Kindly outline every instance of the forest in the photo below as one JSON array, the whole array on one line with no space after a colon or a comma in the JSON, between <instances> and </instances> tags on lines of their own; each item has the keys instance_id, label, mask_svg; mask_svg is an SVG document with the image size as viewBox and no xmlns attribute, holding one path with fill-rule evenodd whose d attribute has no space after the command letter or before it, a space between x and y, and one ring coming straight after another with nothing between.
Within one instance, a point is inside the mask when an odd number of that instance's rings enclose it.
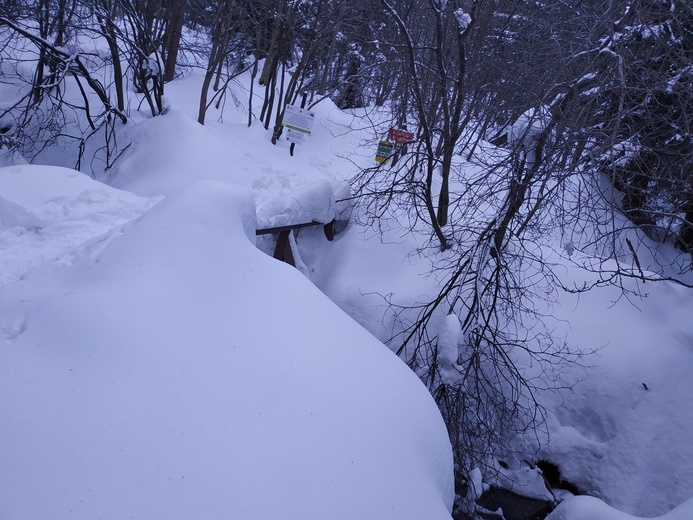
<instances>
[{"instance_id":1,"label":"forest","mask_svg":"<svg viewBox=\"0 0 693 520\"><path fill-rule=\"evenodd\" d=\"M601 345L575 345L556 332L551 307L566 295L581 297L605 289L630 302L658 284L678 290L693 289L693 5L687 0L356 0L6 0L0 8L0 167L28 163L70 167L98 180L108 179L135 148L126 136L134 120L170 117L169 91L178 81L197 76L194 102L196 123L209 128L238 111L247 128L261 126L270 146L281 147L287 105L316 110L328 104L353 117L346 131L367 135L368 146L386 143L387 157L376 163L352 159L346 189L336 195L334 222L338 231L349 226L417 237L411 253L428 260L435 282L424 300L401 301L386 292L377 295L386 315L375 334L419 377L439 407L452 446L456 516L496 518L476 503L477 472L496 482L515 458L545 472L560 462L538 454L547 441L553 410L543 396L548 392L579 392L580 369L595 364ZM581 278L566 274L566 265L583 273Z\"/></svg>"}]
</instances>

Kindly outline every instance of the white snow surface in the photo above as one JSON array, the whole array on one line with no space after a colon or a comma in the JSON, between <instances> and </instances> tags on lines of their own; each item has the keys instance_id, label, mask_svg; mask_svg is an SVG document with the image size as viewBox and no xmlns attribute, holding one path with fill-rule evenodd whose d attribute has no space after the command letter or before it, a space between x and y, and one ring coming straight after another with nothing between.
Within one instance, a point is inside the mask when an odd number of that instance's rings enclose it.
<instances>
[{"instance_id":1,"label":"white snow surface","mask_svg":"<svg viewBox=\"0 0 693 520\"><path fill-rule=\"evenodd\" d=\"M198 181L180 190L131 223L76 248L69 265L48 264L3 287L0 296L2 343L0 350L0 459L1 519L28 518L182 518L447 518L451 504L451 452L442 420L426 389L400 360L329 301L297 271L266 256L253 246L255 222L254 203L248 194L216 181Z\"/></svg>"},{"instance_id":2,"label":"white snow surface","mask_svg":"<svg viewBox=\"0 0 693 520\"><path fill-rule=\"evenodd\" d=\"M0 289L0 516L1 520L36 518L79 519L313 519L449 519L453 497L452 453L443 421L428 391L402 361L328 299L300 271L272 259L254 246L256 227L304 219L326 222L335 216L337 195L346 189L334 174L339 162L329 144L336 140L345 154L350 136L332 134L351 118L324 104L315 136L290 159L287 147L273 147L257 122L250 130L237 121L203 127L182 111L176 111L175 87L170 85L172 112L153 119L135 119L122 130L121 140L134 139L116 167L98 181L71 169L42 166L0 167L0 236L3 279Z\"/></svg>"},{"instance_id":3,"label":"white snow surface","mask_svg":"<svg viewBox=\"0 0 693 520\"><path fill-rule=\"evenodd\" d=\"M547 518L547 520L642 520L643 517L638 517L622 512L607 505L599 499L588 496L576 496L568 499L561 503ZM690 520L693 516L693 499L690 499L666 514L656 517L657 520Z\"/></svg>"},{"instance_id":4,"label":"white snow surface","mask_svg":"<svg viewBox=\"0 0 693 520\"><path fill-rule=\"evenodd\" d=\"M693 459L693 400L693 380L690 375L693 364L693 330L690 319L693 312L690 289L667 283L633 283L626 287L648 296L627 301L616 288L606 288L578 296L564 295L553 316L563 321L556 332L565 331L569 341L578 346L600 348L599 353L588 360L594 367L574 372L585 379L569 394L544 396L551 411L550 422L551 441L542 451L542 456L557 463L564 479L576 483L583 492L602 498L611 506L637 516L652 517L664 514L693 496L693 467L686 462Z\"/></svg>"},{"instance_id":5,"label":"white snow surface","mask_svg":"<svg viewBox=\"0 0 693 520\"><path fill-rule=\"evenodd\" d=\"M462 332L459 318L454 314L449 314L444 320L439 333L437 342L438 346L441 380L446 383L451 384L455 384L459 379L459 373L455 368L457 364L459 355L459 345L462 340Z\"/></svg>"},{"instance_id":6,"label":"white snow surface","mask_svg":"<svg viewBox=\"0 0 693 520\"><path fill-rule=\"evenodd\" d=\"M45 166L22 165L0 168L0 281L0 285L16 280L31 268L67 252L72 248L95 236L99 235L138 216L157 200L142 198L94 181L84 174L65 168Z\"/></svg>"},{"instance_id":7,"label":"white snow surface","mask_svg":"<svg viewBox=\"0 0 693 520\"><path fill-rule=\"evenodd\" d=\"M583 360L584 366L575 366L564 372L565 377L578 381L573 390L560 393L544 392L540 397L548 412L548 441L537 456L558 465L563 478L616 509L637 517L659 517L693 497L693 467L686 462L693 459L693 378L689 377L693 369L693 302L689 289L666 282L654 283L627 282L625 288L643 296L625 297L618 287L600 288L581 295L562 293L553 305L544 309L557 341L567 340L573 348L598 349L596 354ZM398 236L391 229L383 241L353 228L330 249L332 261L340 266L325 286L326 292L356 319L384 341L397 329L396 320L388 314L383 295L400 306L423 301L437 290L435 274L429 276L430 264L410 252L418 245L415 240ZM555 249L563 255L549 255L549 261L559 265L558 272L568 286L591 278L572 263L579 260L581 244L576 238L572 258L557 243ZM526 466L514 463L504 482L498 482L495 475L483 476L522 495L543 496L543 487L525 478ZM537 454L526 453L527 461Z\"/></svg>"},{"instance_id":8,"label":"white snow surface","mask_svg":"<svg viewBox=\"0 0 693 520\"><path fill-rule=\"evenodd\" d=\"M72 170L45 166L11 166L0 171L0 415L0 519L86 518L448 518L453 493L450 448L439 414L423 386L382 344L398 326L380 295L400 304L424 301L438 289L428 261L410 253L421 244L392 228L383 236L354 225L329 243L318 228L301 231L296 242L303 273L354 319L346 317L298 271L269 258L253 246L254 229L307 221L329 222L339 211L353 163L371 165L374 151L358 147L358 118L326 103L318 105L315 132L290 158L283 142L274 147L258 122L246 129L247 114L227 108L223 123L211 115L203 128L194 119L199 77L167 84L168 114L153 119L135 118L121 131L122 142L133 141L114 168L96 181ZM541 395L549 411L550 442L538 455L559 465L563 477L596 497L572 497L553 512L550 520L628 520L645 517L679 520L692 518L693 476L693 378L693 301L688 290L667 283L630 286L648 297L625 299L615 287L579 295L563 294L548 313L555 318L555 334L577 347L602 349L570 374L581 381L571 393ZM536 473L516 466L507 473L508 488L541 496ZM586 279L572 263L582 255L579 237L571 237L572 253L554 258L567 282ZM526 113L513 128L511 137L530 143L542 124ZM441 339L454 359L457 331L451 318Z\"/></svg>"},{"instance_id":9,"label":"white snow surface","mask_svg":"<svg viewBox=\"0 0 693 520\"><path fill-rule=\"evenodd\" d=\"M193 181L200 178L219 180L245 186L253 190L258 208L258 223L261 228L315 221L327 223L335 218L335 193L344 184L302 161L292 160L286 147L274 147L268 144L266 135L260 127L248 129L242 124L230 125L225 134L201 125L184 113L174 110L164 116L145 121L129 130L133 144L105 181L112 186L125 189L141 196L167 195Z\"/></svg>"}]
</instances>

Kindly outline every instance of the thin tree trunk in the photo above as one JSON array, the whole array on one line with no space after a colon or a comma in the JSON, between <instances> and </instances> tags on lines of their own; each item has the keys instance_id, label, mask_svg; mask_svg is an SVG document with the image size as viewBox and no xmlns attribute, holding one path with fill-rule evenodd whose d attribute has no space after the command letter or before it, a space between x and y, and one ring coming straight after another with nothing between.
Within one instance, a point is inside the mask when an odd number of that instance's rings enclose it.
<instances>
[{"instance_id":1,"label":"thin tree trunk","mask_svg":"<svg viewBox=\"0 0 693 520\"><path fill-rule=\"evenodd\" d=\"M269 98L267 106L267 112L264 126L266 130L268 129L272 114L275 96L276 85L277 79L277 74L275 69L275 73L272 76L270 84L268 87L270 90Z\"/></svg>"},{"instance_id":2,"label":"thin tree trunk","mask_svg":"<svg viewBox=\"0 0 693 520\"><path fill-rule=\"evenodd\" d=\"M213 87L213 89L215 92L219 90L220 80L221 82L221 77L223 69L224 59L220 59L216 69L215 75L215 79Z\"/></svg>"},{"instance_id":3,"label":"thin tree trunk","mask_svg":"<svg viewBox=\"0 0 693 520\"><path fill-rule=\"evenodd\" d=\"M279 40L281 33L281 24L279 21L275 21L275 25L273 31L269 49L260 77L259 82L260 85L266 85L271 79L276 68L276 64L278 52Z\"/></svg>"},{"instance_id":4,"label":"thin tree trunk","mask_svg":"<svg viewBox=\"0 0 693 520\"><path fill-rule=\"evenodd\" d=\"M117 108L121 111L125 111L124 79L118 44L117 44L115 32L112 26L110 19L107 23L109 27L102 27L110 52L113 65L113 77L116 94Z\"/></svg>"},{"instance_id":5,"label":"thin tree trunk","mask_svg":"<svg viewBox=\"0 0 693 520\"><path fill-rule=\"evenodd\" d=\"M251 75L250 89L249 93L248 112L248 127L250 127L252 123L253 111L253 105L254 85L255 79L257 75L258 69L258 59L256 54Z\"/></svg>"},{"instance_id":6,"label":"thin tree trunk","mask_svg":"<svg viewBox=\"0 0 693 520\"><path fill-rule=\"evenodd\" d=\"M209 90L214 74L214 68L208 67L207 71L203 80L198 115L198 123L204 126L205 120L207 107L208 95Z\"/></svg>"},{"instance_id":7,"label":"thin tree trunk","mask_svg":"<svg viewBox=\"0 0 693 520\"><path fill-rule=\"evenodd\" d=\"M275 146L277 141L281 135L283 129L282 126L282 122L286 104L284 100L285 67L285 63L282 63L281 74L279 97L278 101L277 112L275 120L275 124L271 141Z\"/></svg>"},{"instance_id":8,"label":"thin tree trunk","mask_svg":"<svg viewBox=\"0 0 693 520\"><path fill-rule=\"evenodd\" d=\"M449 201L449 180L451 169L452 158L454 151L454 143L446 143L445 148L443 151L443 159L441 169L442 180L438 199L437 216L438 224L442 227L446 225L448 221Z\"/></svg>"}]
</instances>

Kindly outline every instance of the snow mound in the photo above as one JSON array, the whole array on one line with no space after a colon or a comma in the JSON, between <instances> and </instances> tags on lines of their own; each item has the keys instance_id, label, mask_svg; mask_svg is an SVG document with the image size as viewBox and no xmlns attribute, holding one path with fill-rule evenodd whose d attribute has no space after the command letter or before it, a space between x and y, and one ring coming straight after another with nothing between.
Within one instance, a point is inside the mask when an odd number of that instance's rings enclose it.
<instances>
[{"instance_id":1,"label":"snow mound","mask_svg":"<svg viewBox=\"0 0 693 520\"><path fill-rule=\"evenodd\" d=\"M9 500L0 500L0 519L13 520L28 518L122 519L127 518L207 519L449 519L453 493L451 449L441 417L427 390L401 361L342 312L297 271L262 254L249 241L254 235L256 209L248 192L214 181L199 181L163 201L132 222L77 249L69 265L47 264L0 290L0 416L0 488Z\"/></svg>"},{"instance_id":2,"label":"snow mound","mask_svg":"<svg viewBox=\"0 0 693 520\"><path fill-rule=\"evenodd\" d=\"M262 126L250 128L237 124L219 129L203 126L181 112L173 111L163 116L141 122L137 127L128 129L125 138L133 143L117 163L106 182L113 186L144 196L167 195L197 180L204 179L217 180L247 188L252 191L258 210L258 225L263 228L316 221L327 223L336 218L335 193L344 191L344 183L336 180L330 164L311 165L306 161L291 157L287 148L270 144Z\"/></svg>"},{"instance_id":3,"label":"snow mound","mask_svg":"<svg viewBox=\"0 0 693 520\"><path fill-rule=\"evenodd\" d=\"M547 518L547 520L638 520L642 517L636 517L626 513L613 509L597 498L586 496L577 496L566 500L559 505ZM664 515L656 518L660 520L690 520L693 516L693 499L691 499Z\"/></svg>"},{"instance_id":4,"label":"snow mound","mask_svg":"<svg viewBox=\"0 0 693 520\"><path fill-rule=\"evenodd\" d=\"M0 168L0 250L0 285L16 280L33 267L61 255L80 243L99 235L138 216L155 203L157 199L146 199L104 185L83 174L67 168L23 165Z\"/></svg>"},{"instance_id":5,"label":"snow mound","mask_svg":"<svg viewBox=\"0 0 693 520\"><path fill-rule=\"evenodd\" d=\"M332 184L324 179L295 192L285 195L280 195L258 208L258 221L264 227L274 227L315 221L325 224L333 220L336 216L335 207L335 194Z\"/></svg>"}]
</instances>

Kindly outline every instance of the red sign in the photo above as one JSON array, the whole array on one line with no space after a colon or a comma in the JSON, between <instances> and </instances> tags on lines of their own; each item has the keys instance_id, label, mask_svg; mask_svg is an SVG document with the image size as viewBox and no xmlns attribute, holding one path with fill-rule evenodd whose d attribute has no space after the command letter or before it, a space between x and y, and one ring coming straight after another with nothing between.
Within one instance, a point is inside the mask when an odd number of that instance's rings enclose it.
<instances>
[{"instance_id":1,"label":"red sign","mask_svg":"<svg viewBox=\"0 0 693 520\"><path fill-rule=\"evenodd\" d=\"M400 144L409 143L414 142L414 134L410 132L405 130L392 128L389 131L388 135L390 140Z\"/></svg>"}]
</instances>

